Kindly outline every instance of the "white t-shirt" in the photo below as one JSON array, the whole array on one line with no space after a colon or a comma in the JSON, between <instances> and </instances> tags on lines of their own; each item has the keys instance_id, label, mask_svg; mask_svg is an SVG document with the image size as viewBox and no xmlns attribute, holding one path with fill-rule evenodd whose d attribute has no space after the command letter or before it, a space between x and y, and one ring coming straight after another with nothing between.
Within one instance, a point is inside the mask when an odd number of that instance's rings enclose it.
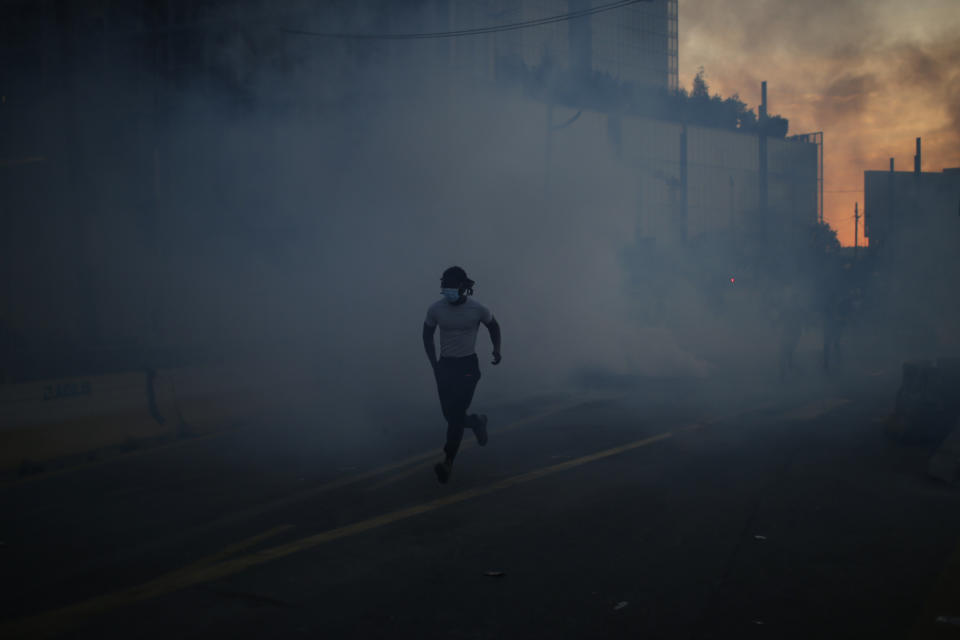
<instances>
[{"instance_id":1,"label":"white t-shirt","mask_svg":"<svg viewBox=\"0 0 960 640\"><path fill-rule=\"evenodd\" d=\"M437 301L428 307L425 324L430 327L439 326L440 342L440 357L454 357L452 358L469 356L475 354L475 345L480 322L488 323L494 318L490 310L480 303L469 297L463 304L452 304L443 299Z\"/></svg>"}]
</instances>

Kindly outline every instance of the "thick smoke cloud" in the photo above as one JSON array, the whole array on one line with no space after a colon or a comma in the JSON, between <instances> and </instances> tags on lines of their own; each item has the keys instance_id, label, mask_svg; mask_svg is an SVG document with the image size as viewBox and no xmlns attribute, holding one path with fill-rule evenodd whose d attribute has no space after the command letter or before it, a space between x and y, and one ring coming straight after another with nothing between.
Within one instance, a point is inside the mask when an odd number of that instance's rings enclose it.
<instances>
[{"instance_id":1,"label":"thick smoke cloud","mask_svg":"<svg viewBox=\"0 0 960 640\"><path fill-rule=\"evenodd\" d=\"M798 291L794 304L814 308L809 282L781 264L773 277L723 243L686 252L664 233L650 250L640 220L665 219L676 213L669 201L642 195L636 169L615 154L606 115L556 105L552 121L572 123L548 134L548 107L509 83L475 82L469 69L449 70L450 49L468 42L353 43L294 36L269 25L249 25L210 37L202 56L184 47L177 67L154 69L150 64L111 58L108 75L92 65L74 77L85 173L75 188L82 198L50 192L51 209L67 208L75 198L90 203L75 223L84 239L78 314L89 326L75 332L81 341L126 341L184 350L187 364L207 350L253 366L249 377L289 380L290 395L343 417L315 424L385 424L384 415L411 407L437 420L434 384L419 339L425 308L438 297L440 271L452 264L463 265L478 283L476 297L493 309L504 329L503 364L495 369L486 364L478 402L513 400L615 379L700 377L737 367L772 373L776 368L780 316L790 295L770 294L786 281ZM839 67L817 81L834 88L822 110L853 121L870 108L883 78L876 70ZM376 18L344 7L339 15L321 16L304 27L363 32L385 30ZM477 350L486 361L491 347L482 329ZM799 349L810 353L817 338L809 331ZM776 97L773 111L795 117ZM293 415L295 401L273 405ZM409 30L431 29L411 17ZM743 42L740 55L759 53ZM389 29L404 30L402 15ZM119 77L137 78L140 84L118 82Z\"/></svg>"},{"instance_id":2,"label":"thick smoke cloud","mask_svg":"<svg viewBox=\"0 0 960 640\"><path fill-rule=\"evenodd\" d=\"M863 74L850 74L842 75L827 86L822 97L818 103L816 113L819 121L839 122L852 119L854 125L869 107L869 100L872 93L876 91L878 84L876 77L868 72Z\"/></svg>"},{"instance_id":3,"label":"thick smoke cloud","mask_svg":"<svg viewBox=\"0 0 960 640\"><path fill-rule=\"evenodd\" d=\"M859 0L792 2L785 0L754 0L734 3L705 0L680 0L680 80L691 78L699 65L705 66L712 90L728 95L737 92L755 106L759 101L759 82L768 80L772 112L789 117L793 133L822 130L825 134L825 214L845 244L853 244L853 202L862 203L862 171L886 168L888 157L895 157L899 170L912 169L913 138L924 137L924 170L935 171L960 164L960 69L955 62L960 54L960 42L956 35L960 20L956 3L949 0L925 0L907 4L890 0L863 2Z\"/></svg>"},{"instance_id":4,"label":"thick smoke cloud","mask_svg":"<svg viewBox=\"0 0 960 640\"><path fill-rule=\"evenodd\" d=\"M941 131L949 138L960 144L960 72L956 62L960 57L960 37L924 45L915 43L905 43L899 46L897 57L901 60L898 72L899 80L905 85L933 99L934 104L943 104L950 123Z\"/></svg>"},{"instance_id":5,"label":"thick smoke cloud","mask_svg":"<svg viewBox=\"0 0 960 640\"><path fill-rule=\"evenodd\" d=\"M437 417L431 373L419 340L425 308L439 296L440 271L453 264L461 264L478 283L475 297L492 308L504 330L503 364L495 369L485 363L477 403L504 402L579 386L585 374L668 378L702 376L710 372L703 343L693 348L669 328L644 326L636 319L639 302L624 294L623 250L635 240L638 197L631 170L616 160L608 142L605 116L589 113L553 136L551 158L545 159L547 107L514 89L465 87L455 75L421 73L437 61L411 46L387 62L377 44L347 57L351 61L369 55L374 63L339 74L335 51L343 45L265 31L223 42L215 57L228 69L244 70L231 84L255 87L259 96L288 96L293 108L238 107L236 96L186 87L174 96L159 145L157 178L164 238L158 251L125 263L151 262L143 276L158 295L158 329L170 342L206 344L289 379L300 389L306 379L315 384L310 403L338 413L343 424L383 425L385 412L409 408ZM670 299L698 314L702 303L698 293L673 291ZM489 362L490 341L481 327L477 353ZM295 58L290 51L303 52L296 64L279 68L271 60ZM560 122L575 114L557 106L555 117Z\"/></svg>"}]
</instances>

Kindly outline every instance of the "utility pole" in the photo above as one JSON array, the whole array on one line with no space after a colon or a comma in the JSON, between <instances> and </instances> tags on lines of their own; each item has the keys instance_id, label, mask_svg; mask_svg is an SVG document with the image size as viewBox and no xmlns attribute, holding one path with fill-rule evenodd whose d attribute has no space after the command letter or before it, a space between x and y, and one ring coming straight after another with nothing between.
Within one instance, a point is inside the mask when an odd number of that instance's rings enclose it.
<instances>
[{"instance_id":1,"label":"utility pole","mask_svg":"<svg viewBox=\"0 0 960 640\"><path fill-rule=\"evenodd\" d=\"M855 214L854 218L855 222L855 234L854 257L854 261L857 261L858 247L859 227L860 213L859 215L858 201L855 205Z\"/></svg>"},{"instance_id":2,"label":"utility pole","mask_svg":"<svg viewBox=\"0 0 960 640\"><path fill-rule=\"evenodd\" d=\"M759 109L758 160L759 180L758 206L760 218L760 229L762 241L766 245L768 230L768 166L767 131L768 114L767 93L767 81L762 81L761 86L761 103Z\"/></svg>"},{"instance_id":3,"label":"utility pole","mask_svg":"<svg viewBox=\"0 0 960 640\"><path fill-rule=\"evenodd\" d=\"M680 218L679 222L680 240L682 244L686 244L688 235L688 159L687 149L688 143L688 134L686 120L682 124L680 139L680 179L679 183L680 191Z\"/></svg>"},{"instance_id":4,"label":"utility pole","mask_svg":"<svg viewBox=\"0 0 960 640\"><path fill-rule=\"evenodd\" d=\"M548 197L550 190L550 172L552 157L552 136L554 127L553 122L553 114L554 108L552 96L548 98L546 113L546 125L545 136L544 159L544 197Z\"/></svg>"}]
</instances>

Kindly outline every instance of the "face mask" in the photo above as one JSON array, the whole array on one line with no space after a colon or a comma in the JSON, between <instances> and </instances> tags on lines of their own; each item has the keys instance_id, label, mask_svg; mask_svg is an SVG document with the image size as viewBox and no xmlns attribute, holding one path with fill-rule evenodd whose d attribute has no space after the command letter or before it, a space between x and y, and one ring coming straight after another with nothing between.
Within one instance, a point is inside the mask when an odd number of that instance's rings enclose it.
<instances>
[{"instance_id":1,"label":"face mask","mask_svg":"<svg viewBox=\"0 0 960 640\"><path fill-rule=\"evenodd\" d=\"M447 301L452 303L458 301L460 297L459 289L455 288L442 288L441 292L443 296Z\"/></svg>"}]
</instances>

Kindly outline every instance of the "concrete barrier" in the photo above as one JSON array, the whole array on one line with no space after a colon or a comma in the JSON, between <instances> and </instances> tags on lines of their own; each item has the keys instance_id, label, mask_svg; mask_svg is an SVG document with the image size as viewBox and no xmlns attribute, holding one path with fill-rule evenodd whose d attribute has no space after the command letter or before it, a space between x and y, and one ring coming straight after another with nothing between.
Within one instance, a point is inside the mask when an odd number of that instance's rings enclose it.
<instances>
[{"instance_id":1,"label":"concrete barrier","mask_svg":"<svg viewBox=\"0 0 960 640\"><path fill-rule=\"evenodd\" d=\"M271 368L261 363L250 362L214 366L145 371L0 386L0 472L33 471L47 461L67 458L109 447L159 438L207 433L262 419L268 415L281 417L295 406L297 397L309 396L309 386L298 372L281 363L274 363Z\"/></svg>"},{"instance_id":2,"label":"concrete barrier","mask_svg":"<svg viewBox=\"0 0 960 640\"><path fill-rule=\"evenodd\" d=\"M176 423L163 414L173 415L173 397L165 391L155 392L156 377L147 372L131 372L119 374L53 380L0 387L0 470L7 471L18 468L21 464L71 456L129 441L166 435L176 430Z\"/></svg>"}]
</instances>

